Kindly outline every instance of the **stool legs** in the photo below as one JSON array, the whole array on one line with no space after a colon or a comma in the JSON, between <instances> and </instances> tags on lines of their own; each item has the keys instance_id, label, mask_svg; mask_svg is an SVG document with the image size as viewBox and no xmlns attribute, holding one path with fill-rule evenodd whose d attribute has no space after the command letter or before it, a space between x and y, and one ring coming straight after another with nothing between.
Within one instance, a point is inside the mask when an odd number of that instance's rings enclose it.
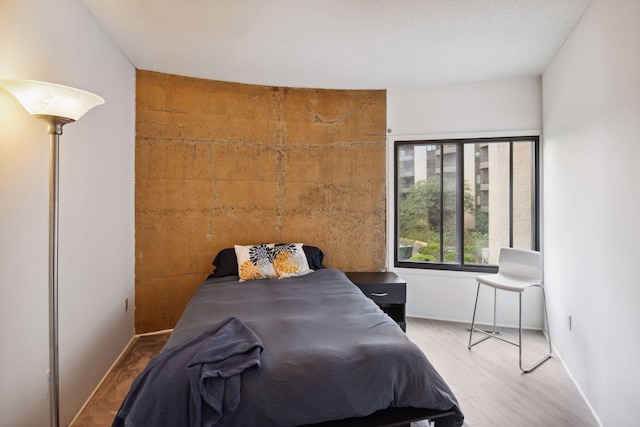
<instances>
[{"instance_id":1,"label":"stool legs","mask_svg":"<svg viewBox=\"0 0 640 427\"><path fill-rule=\"evenodd\" d=\"M493 331L489 332L475 328L475 319L477 310L477 306L480 289L480 283L478 283L475 302L470 332L468 348L469 350L473 346L490 338L497 333L496 328L496 294L494 289L494 310L493 327ZM476 342L472 343L473 333L474 331L484 333L482 334L488 335L481 339Z\"/></svg>"},{"instance_id":2,"label":"stool legs","mask_svg":"<svg viewBox=\"0 0 640 427\"><path fill-rule=\"evenodd\" d=\"M552 354L551 342L546 305L546 299L544 287L540 285L534 285L541 288L543 297L544 323L544 327L546 331L546 337L549 347L549 351L538 362L528 369L523 367L522 358L522 351L523 347L522 342L522 292L519 292L519 309L518 332L518 343L513 342L499 336L496 327L496 304L497 288L494 288L493 315L493 331L486 331L475 327L475 320L480 289L480 283L478 283L475 302L470 331L468 349L490 338L495 338L518 347L519 349L519 364L520 370L524 373L530 373L543 363L551 358ZM475 342L472 341L474 332L482 333L487 336Z\"/></svg>"},{"instance_id":3,"label":"stool legs","mask_svg":"<svg viewBox=\"0 0 640 427\"><path fill-rule=\"evenodd\" d=\"M526 369L522 367L522 293L520 293L519 300L519 354L519 367L523 373L530 373L538 367L543 363L551 358L552 354L552 350L550 332L548 320L548 316L546 306L546 297L544 287L539 285L534 285L541 288L542 292L543 300L544 322L544 328L546 331L546 337L548 344L548 353L546 354L537 362L530 368Z\"/></svg>"}]
</instances>

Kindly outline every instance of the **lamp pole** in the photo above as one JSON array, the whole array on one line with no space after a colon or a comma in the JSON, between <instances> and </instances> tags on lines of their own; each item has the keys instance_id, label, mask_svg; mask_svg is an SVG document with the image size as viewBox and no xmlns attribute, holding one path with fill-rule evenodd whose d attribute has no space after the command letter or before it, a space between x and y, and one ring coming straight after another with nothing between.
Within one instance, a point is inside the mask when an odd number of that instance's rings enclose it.
<instances>
[{"instance_id":1,"label":"lamp pole","mask_svg":"<svg viewBox=\"0 0 640 427\"><path fill-rule=\"evenodd\" d=\"M35 115L33 116L45 121L48 127L47 131L50 135L50 192L49 215L49 350L49 362L50 426L58 427L60 422L59 403L59 362L58 329L58 261L59 199L59 137L62 133L63 124L72 123L72 119L54 116L42 115Z\"/></svg>"}]
</instances>

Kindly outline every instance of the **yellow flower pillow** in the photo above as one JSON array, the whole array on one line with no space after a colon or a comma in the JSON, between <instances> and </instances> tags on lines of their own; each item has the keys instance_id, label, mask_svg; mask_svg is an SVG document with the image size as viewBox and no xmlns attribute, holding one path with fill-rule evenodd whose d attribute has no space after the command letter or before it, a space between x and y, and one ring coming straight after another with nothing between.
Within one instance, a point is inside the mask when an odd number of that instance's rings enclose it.
<instances>
[{"instance_id":1,"label":"yellow flower pillow","mask_svg":"<svg viewBox=\"0 0 640 427\"><path fill-rule=\"evenodd\" d=\"M277 278L278 274L271 259L274 244L261 244L257 245L246 246L234 245L234 247L238 263L239 282L243 282L248 280L252 280L268 278Z\"/></svg>"},{"instance_id":2,"label":"yellow flower pillow","mask_svg":"<svg viewBox=\"0 0 640 427\"><path fill-rule=\"evenodd\" d=\"M285 278L305 275L314 271L309 268L309 267L306 255L303 249L303 243L296 243L294 244L284 244L275 246L272 251L272 259L279 278Z\"/></svg>"}]
</instances>

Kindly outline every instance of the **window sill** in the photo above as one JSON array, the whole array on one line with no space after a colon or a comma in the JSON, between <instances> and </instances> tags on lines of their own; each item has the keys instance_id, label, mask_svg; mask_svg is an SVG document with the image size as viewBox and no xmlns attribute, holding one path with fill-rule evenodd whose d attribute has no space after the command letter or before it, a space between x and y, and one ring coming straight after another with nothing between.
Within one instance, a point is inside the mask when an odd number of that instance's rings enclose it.
<instances>
[{"instance_id":1,"label":"window sill","mask_svg":"<svg viewBox=\"0 0 640 427\"><path fill-rule=\"evenodd\" d=\"M419 268L398 266L394 266L390 270L401 276L435 277L446 277L450 278L454 277L465 278L474 278L480 274L489 274L493 271L482 271L456 270L447 270L432 268ZM492 272L497 272L497 268Z\"/></svg>"}]
</instances>

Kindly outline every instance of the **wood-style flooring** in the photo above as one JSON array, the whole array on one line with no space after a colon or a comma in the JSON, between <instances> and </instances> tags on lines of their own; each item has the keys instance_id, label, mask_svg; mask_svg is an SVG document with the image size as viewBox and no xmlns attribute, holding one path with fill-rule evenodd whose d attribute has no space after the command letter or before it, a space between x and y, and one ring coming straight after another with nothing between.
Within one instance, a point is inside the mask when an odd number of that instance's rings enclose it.
<instances>
[{"instance_id":1,"label":"wood-style flooring","mask_svg":"<svg viewBox=\"0 0 640 427\"><path fill-rule=\"evenodd\" d=\"M522 374L518 367L518 348L492 338L468 350L468 324L409 318L407 322L407 336L420 347L450 386L458 399L466 418L465 427L562 427L595 427L599 425L556 356L530 374ZM110 426L117 411L133 380L151 358L163 347L168 335L160 334L137 337L133 344L106 378L89 402L71 425L75 427L91 427ZM546 343L541 333L527 331L525 335L525 366L537 360L544 354ZM516 338L514 331L501 330L505 337ZM428 425L422 422L412 424L415 427Z\"/></svg>"},{"instance_id":2,"label":"wood-style flooring","mask_svg":"<svg viewBox=\"0 0 640 427\"><path fill-rule=\"evenodd\" d=\"M136 336L128 349L105 378L87 404L70 425L74 427L108 427L112 425L115 416L133 381L146 366L149 360L160 352L169 337L169 333Z\"/></svg>"},{"instance_id":3,"label":"wood-style flooring","mask_svg":"<svg viewBox=\"0 0 640 427\"><path fill-rule=\"evenodd\" d=\"M420 319L410 319L407 326L407 336L419 346L449 385L456 396L465 415L465 426L474 427L596 427L598 423L558 358L553 357L529 374L522 374L518 366L518 348L496 339L490 339L471 348L467 348L469 339L468 324ZM525 367L533 365L548 351L548 344L540 331L525 331L523 357ZM517 342L517 330L498 329L507 338ZM474 341L483 335L474 333Z\"/></svg>"}]
</instances>

